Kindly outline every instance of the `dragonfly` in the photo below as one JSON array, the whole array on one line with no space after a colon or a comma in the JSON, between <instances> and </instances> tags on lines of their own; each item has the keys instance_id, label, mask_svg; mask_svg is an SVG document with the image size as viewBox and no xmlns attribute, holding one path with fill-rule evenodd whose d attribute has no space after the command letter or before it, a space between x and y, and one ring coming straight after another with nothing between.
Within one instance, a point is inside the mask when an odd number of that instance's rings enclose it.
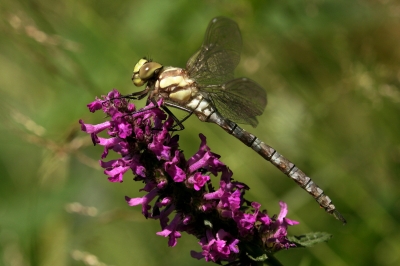
<instances>
[{"instance_id":1,"label":"dragonfly","mask_svg":"<svg viewBox=\"0 0 400 266\"><path fill-rule=\"evenodd\" d=\"M267 103L267 98L265 90L253 80L246 78L234 78L234 71L240 60L242 41L240 30L236 22L226 17L216 17L211 20L207 28L202 46L188 61L185 69L171 66L166 66L145 58L140 59L134 68L132 78L133 84L139 87L146 84L145 89L131 94L127 98L138 100L148 96L147 100L156 103L162 98L163 102L161 107L174 118L176 125L183 129L183 122L193 114L201 121L214 123L255 151L265 159L270 162L286 175L292 179L315 199L324 210L345 224L346 220L336 209L331 200L318 185L302 171L277 151L254 135L246 131L236 123L248 124L254 127L258 125L257 117L263 113ZM175 117L167 107L172 107L188 112L187 116L180 120Z\"/></svg>"}]
</instances>

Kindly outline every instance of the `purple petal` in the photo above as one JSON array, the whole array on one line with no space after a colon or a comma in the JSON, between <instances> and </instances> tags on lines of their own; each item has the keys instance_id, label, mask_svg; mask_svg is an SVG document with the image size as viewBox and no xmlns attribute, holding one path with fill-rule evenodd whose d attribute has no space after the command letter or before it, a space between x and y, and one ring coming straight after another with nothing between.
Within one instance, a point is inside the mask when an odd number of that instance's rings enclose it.
<instances>
[{"instance_id":1,"label":"purple petal","mask_svg":"<svg viewBox=\"0 0 400 266\"><path fill-rule=\"evenodd\" d=\"M108 180L111 182L123 182L123 174L130 168L127 166L119 166L109 170L105 170L104 172L108 177L109 175Z\"/></svg>"},{"instance_id":2,"label":"purple petal","mask_svg":"<svg viewBox=\"0 0 400 266\"><path fill-rule=\"evenodd\" d=\"M94 113L96 111L102 109L103 105L103 101L102 101L98 99L97 99L91 103L90 103L86 106L89 108L90 112Z\"/></svg>"},{"instance_id":3,"label":"purple petal","mask_svg":"<svg viewBox=\"0 0 400 266\"><path fill-rule=\"evenodd\" d=\"M82 121L84 120L79 120L79 122L81 125L81 130L85 132L90 134L93 133L97 134L106 129L110 127L111 126L111 122L109 121L107 121L103 123L95 125L90 124L86 124Z\"/></svg>"}]
</instances>

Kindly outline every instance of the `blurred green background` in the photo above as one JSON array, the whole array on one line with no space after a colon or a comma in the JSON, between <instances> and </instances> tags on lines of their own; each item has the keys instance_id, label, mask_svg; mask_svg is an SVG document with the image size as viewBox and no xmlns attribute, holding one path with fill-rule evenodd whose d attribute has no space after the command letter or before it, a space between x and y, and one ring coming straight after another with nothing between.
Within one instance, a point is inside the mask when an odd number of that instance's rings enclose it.
<instances>
[{"instance_id":1,"label":"blurred green background","mask_svg":"<svg viewBox=\"0 0 400 266\"><path fill-rule=\"evenodd\" d=\"M251 188L247 199L258 201L271 213L279 213L279 200L288 202L290 218L300 221L300 225L290 228L289 233L300 234L312 231L325 231L335 235L330 241L312 248L283 251L276 256L286 265L400 265L400 189L400 2L391 0L371 1L316 0L302 1L154 1L13 1L3 0L0 9L0 130L0 265L13 266L46 265L207 265L204 261L191 260L190 250L200 250L196 239L185 234L174 248L167 247L167 240L154 234L159 230L158 221L145 220L139 207L128 207L123 196L138 197L142 184L135 184L128 174L123 184L109 183L98 165L102 147L92 147L89 136L79 131L78 119L95 124L104 120L103 114L90 114L85 105L115 87L125 94L138 90L130 81L132 69L140 57L149 56L161 64L184 67L187 59L200 47L208 22L215 16L223 15L234 19L241 28L244 45L241 62L235 74L253 79L267 90L269 103L257 129L245 127L291 160L325 190L348 221L346 227L323 211L313 199L273 166L215 125L203 123L193 116L185 123L186 129L179 133L182 147L188 158L198 149L200 132L206 135L210 146L234 172L234 178L247 183Z\"/></svg>"}]
</instances>

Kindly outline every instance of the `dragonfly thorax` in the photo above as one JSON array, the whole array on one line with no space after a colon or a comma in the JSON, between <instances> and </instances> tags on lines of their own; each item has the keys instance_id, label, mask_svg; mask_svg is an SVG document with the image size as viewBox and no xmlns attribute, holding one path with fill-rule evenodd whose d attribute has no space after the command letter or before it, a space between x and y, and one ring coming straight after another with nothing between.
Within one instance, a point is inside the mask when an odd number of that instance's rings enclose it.
<instances>
[{"instance_id":1,"label":"dragonfly thorax","mask_svg":"<svg viewBox=\"0 0 400 266\"><path fill-rule=\"evenodd\" d=\"M179 106L184 108L185 110L193 112L201 121L206 121L210 115L216 112L216 109L211 105L209 100L205 98L203 94L199 92L199 89L197 83L189 77L187 72L185 69L174 67L164 67L159 73L159 75L153 87L149 89L150 93L149 97L157 99L162 98L168 103L173 106ZM149 83L148 86L152 86Z\"/></svg>"},{"instance_id":2,"label":"dragonfly thorax","mask_svg":"<svg viewBox=\"0 0 400 266\"><path fill-rule=\"evenodd\" d=\"M145 58L143 58L135 65L132 77L133 82L137 87L146 84L146 88L142 93L149 94L148 98L156 101L162 98L167 105L178 106L182 107L186 111L192 112L202 121L206 121L210 115L216 112L216 109L211 105L209 100L205 98L203 94L199 92L198 84L194 80L189 77L188 73L185 69L174 67L165 67L158 63L149 61Z\"/></svg>"},{"instance_id":3,"label":"dragonfly thorax","mask_svg":"<svg viewBox=\"0 0 400 266\"><path fill-rule=\"evenodd\" d=\"M186 70L181 68L171 67L165 67L159 74L157 79L154 85L154 91L153 89L149 97L161 97L165 100L173 102L180 105L187 105L198 93L197 85L193 80L188 77Z\"/></svg>"}]
</instances>

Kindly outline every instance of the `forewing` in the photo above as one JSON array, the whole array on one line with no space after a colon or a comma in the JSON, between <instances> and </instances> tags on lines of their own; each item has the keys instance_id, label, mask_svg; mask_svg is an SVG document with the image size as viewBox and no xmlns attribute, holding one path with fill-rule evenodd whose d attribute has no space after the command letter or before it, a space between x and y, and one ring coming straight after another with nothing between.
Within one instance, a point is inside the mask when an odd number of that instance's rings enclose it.
<instances>
[{"instance_id":1,"label":"forewing","mask_svg":"<svg viewBox=\"0 0 400 266\"><path fill-rule=\"evenodd\" d=\"M255 127L259 124L256 117L263 113L267 103L267 98L265 90L255 82L246 78L239 78L230 81L217 88L205 88L202 90L206 91L208 96L222 116L237 123L249 124Z\"/></svg>"},{"instance_id":2,"label":"forewing","mask_svg":"<svg viewBox=\"0 0 400 266\"><path fill-rule=\"evenodd\" d=\"M233 20L223 17L216 17L210 21L205 36L202 46L188 61L186 67L190 77L194 79L200 86L204 86L214 84L222 84L234 78L234 71L240 60L240 55L242 47L242 41L240 31L238 25Z\"/></svg>"}]
</instances>

